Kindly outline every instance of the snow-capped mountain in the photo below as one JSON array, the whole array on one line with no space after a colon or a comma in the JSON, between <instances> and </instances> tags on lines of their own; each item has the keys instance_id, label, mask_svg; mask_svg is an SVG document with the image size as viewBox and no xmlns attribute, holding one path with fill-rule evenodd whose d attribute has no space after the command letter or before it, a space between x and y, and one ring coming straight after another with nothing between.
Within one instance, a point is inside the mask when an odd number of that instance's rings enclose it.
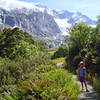
<instances>
[{"instance_id":1,"label":"snow-capped mountain","mask_svg":"<svg viewBox=\"0 0 100 100\"><path fill-rule=\"evenodd\" d=\"M73 13L74 12L69 12L66 10L58 10L47 8L47 7L42 5L39 3L28 3L16 0L0 0L0 28L8 27L12 27L12 28L17 26L18 27L28 32L38 39L38 40L42 40L47 42L48 39L49 43L51 47L51 44L58 46L64 41L63 36L61 35L66 35L67 33L68 28L72 26L74 23L78 23L83 22L89 25L95 25L95 21L92 21L91 19L84 15L79 12Z\"/></svg>"},{"instance_id":2,"label":"snow-capped mountain","mask_svg":"<svg viewBox=\"0 0 100 100\"><path fill-rule=\"evenodd\" d=\"M10 27L12 28L17 26L18 27L28 32L37 39L42 41L46 43L47 45L51 47L56 45L56 46L61 44L61 41L63 41L60 35L61 35L61 32L58 26L53 17L54 16L49 15L47 11L48 8L47 8L43 6L38 3L32 4L33 6L31 7L29 3L28 5L32 8L28 8L25 4L24 6L19 6L20 4L18 6L19 1L15 0L14 0L15 2L15 6L13 5L15 7L10 8L11 4L9 4L4 2L2 2L6 0L1 0L0 3L0 28L3 29L5 27ZM4 8L2 5L5 3L5 4ZM10 1L12 0L7 0ZM60 36L60 40L59 38Z\"/></svg>"},{"instance_id":3,"label":"snow-capped mountain","mask_svg":"<svg viewBox=\"0 0 100 100\"><path fill-rule=\"evenodd\" d=\"M88 17L87 16L82 14L79 12L74 12L76 13L69 12L66 10L58 10L50 9L49 14L53 16L60 29L61 30L63 35L66 35L67 33L68 28L70 28L73 24L83 22L89 25L95 25L96 23L96 22L92 20Z\"/></svg>"}]
</instances>

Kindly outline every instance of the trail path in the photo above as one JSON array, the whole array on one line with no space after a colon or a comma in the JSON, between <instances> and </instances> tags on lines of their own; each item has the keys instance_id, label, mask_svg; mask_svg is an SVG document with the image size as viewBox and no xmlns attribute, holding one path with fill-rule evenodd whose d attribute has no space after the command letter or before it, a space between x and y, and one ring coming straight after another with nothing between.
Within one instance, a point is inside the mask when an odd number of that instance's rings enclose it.
<instances>
[{"instance_id":1,"label":"trail path","mask_svg":"<svg viewBox=\"0 0 100 100\"><path fill-rule=\"evenodd\" d=\"M80 90L81 92L77 100L100 100L99 96L98 98L98 93L96 92L94 88L90 83L91 82L87 81L87 84L89 92L86 92L85 87L83 91L81 91L81 85L78 79L77 75L73 75L73 79L80 85ZM58 67L63 67L63 62L60 62L58 63L57 64Z\"/></svg>"},{"instance_id":2,"label":"trail path","mask_svg":"<svg viewBox=\"0 0 100 100\"><path fill-rule=\"evenodd\" d=\"M86 92L85 89L82 91L81 90L81 85L79 81L78 80L77 76L75 75L73 75L73 77L78 84L80 85L80 89L81 93L78 98L78 100L100 100L98 96L98 94L95 90L93 86L91 85L89 81L87 81L87 84L89 92Z\"/></svg>"},{"instance_id":3,"label":"trail path","mask_svg":"<svg viewBox=\"0 0 100 100\"><path fill-rule=\"evenodd\" d=\"M87 84L89 92L86 92L85 87L83 91L81 91L81 85L78 79L77 75L73 75L73 79L80 85L80 90L81 92L77 100L100 100L99 96L98 98L98 93L96 92L94 88L90 83L91 82L87 81ZM63 62L60 62L58 63L57 64L58 67L63 67Z\"/></svg>"},{"instance_id":4,"label":"trail path","mask_svg":"<svg viewBox=\"0 0 100 100\"><path fill-rule=\"evenodd\" d=\"M58 68L59 67L63 67L63 62L59 62L61 63L57 63Z\"/></svg>"}]
</instances>

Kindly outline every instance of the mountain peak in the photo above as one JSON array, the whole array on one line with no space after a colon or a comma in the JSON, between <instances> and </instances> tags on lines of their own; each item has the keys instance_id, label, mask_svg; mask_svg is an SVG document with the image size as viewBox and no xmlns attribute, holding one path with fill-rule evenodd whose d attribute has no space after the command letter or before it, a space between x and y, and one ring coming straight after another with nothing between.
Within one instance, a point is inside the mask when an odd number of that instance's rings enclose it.
<instances>
[{"instance_id":1,"label":"mountain peak","mask_svg":"<svg viewBox=\"0 0 100 100\"><path fill-rule=\"evenodd\" d=\"M70 26L71 27L74 23L78 23L83 22L89 25L95 25L95 21L92 20L88 17L84 15L79 12L70 12L66 10L57 9L53 9L47 8L48 7L42 5L38 2L39 3L32 3L24 2L16 0L0 0L0 8L6 9L8 12L16 14L16 13L19 14L19 13L25 15L25 14L27 15L31 15L31 13L36 12L41 13L43 15L43 19L45 19L44 15L47 14L51 16L55 21L63 33L67 33L66 32Z\"/></svg>"}]
</instances>

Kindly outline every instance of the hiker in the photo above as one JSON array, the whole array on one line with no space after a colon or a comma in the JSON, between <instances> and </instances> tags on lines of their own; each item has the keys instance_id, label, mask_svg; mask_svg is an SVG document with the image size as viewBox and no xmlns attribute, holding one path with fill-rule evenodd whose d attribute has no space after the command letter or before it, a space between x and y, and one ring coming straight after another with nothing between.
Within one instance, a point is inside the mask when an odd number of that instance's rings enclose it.
<instances>
[{"instance_id":1,"label":"hiker","mask_svg":"<svg viewBox=\"0 0 100 100\"><path fill-rule=\"evenodd\" d=\"M78 71L79 77L82 87L82 92L84 90L83 85L84 83L86 90L86 92L90 92L89 91L87 87L86 78L86 69L85 64L82 60L79 64Z\"/></svg>"}]
</instances>

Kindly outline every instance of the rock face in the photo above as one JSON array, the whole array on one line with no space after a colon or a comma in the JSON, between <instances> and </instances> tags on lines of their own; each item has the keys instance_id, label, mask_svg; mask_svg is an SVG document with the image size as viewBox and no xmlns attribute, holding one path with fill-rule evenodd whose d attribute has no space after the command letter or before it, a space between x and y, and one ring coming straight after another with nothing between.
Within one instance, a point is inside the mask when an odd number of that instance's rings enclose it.
<instances>
[{"instance_id":1,"label":"rock face","mask_svg":"<svg viewBox=\"0 0 100 100\"><path fill-rule=\"evenodd\" d=\"M83 22L89 25L94 25L95 23L96 22L90 19L90 18L85 15L81 14L83 13L77 12L70 12L66 10L56 10L52 9L54 10L51 9L50 11L52 16L56 19L58 18L59 19L67 19L68 20L67 23L72 24L76 23Z\"/></svg>"},{"instance_id":2,"label":"rock face","mask_svg":"<svg viewBox=\"0 0 100 100\"><path fill-rule=\"evenodd\" d=\"M17 26L18 27L28 32L38 40L40 40L44 42L46 42L48 39L53 42L48 43L47 45L51 47L56 45L54 40L52 41L52 40L54 36L57 37L59 36L57 35L61 35L61 33L60 29L52 16L47 13L46 11L44 12L37 11L37 12L32 9L17 9L9 11L2 9L0 9L0 28L2 29L6 27L10 27L12 28ZM60 40L59 43L61 42ZM46 41L44 41L45 39Z\"/></svg>"},{"instance_id":3,"label":"rock face","mask_svg":"<svg viewBox=\"0 0 100 100\"><path fill-rule=\"evenodd\" d=\"M93 21L89 18L87 16L83 15L80 13L79 12L75 13L69 12L65 10L58 10L50 9L37 3L38 4L33 4L22 2L15 0L9 0L5 2L5 0L0 0L0 28L2 29L6 27L10 27L12 28L17 26L18 27L28 32L38 40L45 42L48 47L50 47L50 48L59 46L63 41L64 43L64 37L62 36L67 34L67 32L68 28L72 26L74 23L78 23L83 22L89 25L95 25L95 21ZM12 5L13 3L13 7Z\"/></svg>"},{"instance_id":4,"label":"rock face","mask_svg":"<svg viewBox=\"0 0 100 100\"><path fill-rule=\"evenodd\" d=\"M44 13L40 12L36 12L33 10L32 9L28 10L24 9L18 9L9 11L3 10L1 9L0 11L0 15L1 23L7 25L11 26L9 27L13 27L17 26L22 29L29 32L30 33L34 36L38 36L45 37L53 36L61 33L61 32L58 26L54 20L52 16L48 15L45 11Z\"/></svg>"},{"instance_id":5,"label":"rock face","mask_svg":"<svg viewBox=\"0 0 100 100\"><path fill-rule=\"evenodd\" d=\"M67 32L68 28L70 28L73 24L82 22L89 25L95 26L96 25L96 21L91 20L90 18L84 15L79 12L75 12L75 13L67 11L68 10L57 10L51 9L50 11L50 15L52 15L53 16L61 31L63 35L66 35L67 34L66 30Z\"/></svg>"}]
</instances>

